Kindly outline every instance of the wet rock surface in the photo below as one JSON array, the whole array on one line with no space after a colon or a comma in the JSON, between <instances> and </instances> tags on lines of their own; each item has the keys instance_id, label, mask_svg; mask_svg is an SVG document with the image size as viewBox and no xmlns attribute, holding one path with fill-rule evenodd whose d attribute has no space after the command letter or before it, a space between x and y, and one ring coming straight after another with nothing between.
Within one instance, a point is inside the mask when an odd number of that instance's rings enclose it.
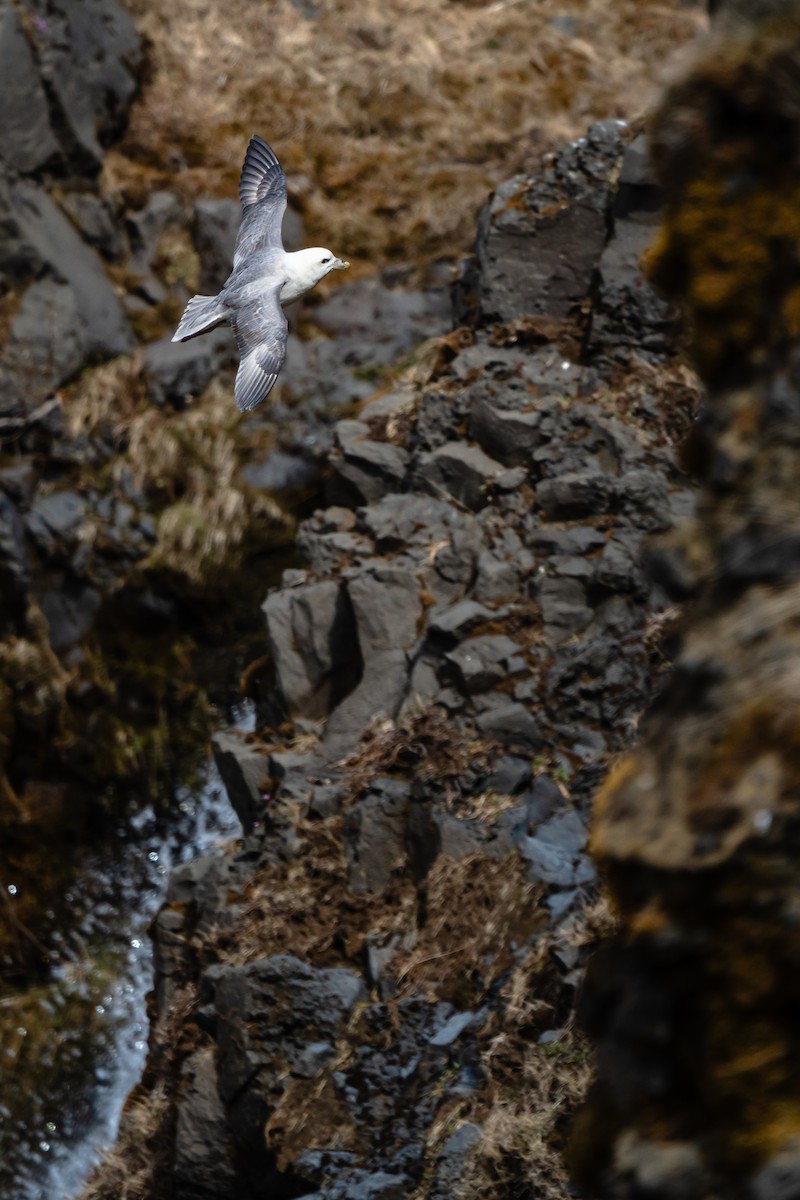
<instances>
[{"instance_id":1,"label":"wet rock surface","mask_svg":"<svg viewBox=\"0 0 800 1200\"><path fill-rule=\"evenodd\" d=\"M643 541L692 508L692 492L675 465L674 440L687 426L697 394L671 355L665 312L640 274L624 228L628 213L652 207L652 183L640 170L641 148L618 123L609 123L545 162L541 176L502 187L480 222L477 323L448 333L333 434L329 504L302 524L298 541L305 557L265 599L267 646L256 733L224 747L251 833L227 858L207 858L176 879L154 931L162 965L151 1042L151 1077L171 1089L178 1132L164 1148L151 1190L155 1199L166 1176L177 1195L262 1196L327 1197L487 1194L477 1164L496 1089L543 1070L547 1056L576 1052L566 1028L599 918L595 870L586 853L588 801L611 755L627 744L663 662L653 637L668 599L641 568ZM187 989L198 1001L181 1034L192 1053L175 1075L162 1047L171 1008ZM191 1163L199 1121L214 1129L216 1150ZM620 287L642 295L627 335ZM615 260L620 170L627 190ZM247 785L254 753L265 767L257 787ZM606 304L594 341L584 337L599 304ZM593 287L606 260L608 291ZM522 1021L514 998L531 999ZM645 337L646 354L627 353Z\"/></svg>"}]
</instances>

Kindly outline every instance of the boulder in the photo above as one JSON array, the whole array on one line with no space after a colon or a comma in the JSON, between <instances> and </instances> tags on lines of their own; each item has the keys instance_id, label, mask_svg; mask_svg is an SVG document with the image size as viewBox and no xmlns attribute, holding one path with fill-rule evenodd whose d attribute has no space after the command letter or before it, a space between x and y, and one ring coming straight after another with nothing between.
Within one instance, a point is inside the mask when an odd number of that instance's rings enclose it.
<instances>
[{"instance_id":1,"label":"boulder","mask_svg":"<svg viewBox=\"0 0 800 1200\"><path fill-rule=\"evenodd\" d=\"M269 772L267 756L257 748L253 747L238 734L220 731L212 737L212 749L215 762L230 802L239 819L246 835L251 832L255 823L261 819Z\"/></svg>"},{"instance_id":2,"label":"boulder","mask_svg":"<svg viewBox=\"0 0 800 1200\"><path fill-rule=\"evenodd\" d=\"M497 634L470 638L445 655L445 661L452 667L459 686L469 695L493 689L511 674L525 668L525 661L519 657L520 646L505 635Z\"/></svg>"},{"instance_id":3,"label":"boulder","mask_svg":"<svg viewBox=\"0 0 800 1200\"><path fill-rule=\"evenodd\" d=\"M561 320L572 316L589 291L607 240L614 192L613 167L623 159L624 147L620 122L608 121L592 125L587 134L553 156L540 178L516 177L499 187L479 223L477 250L481 272L480 311L482 320L511 320L523 314L535 314Z\"/></svg>"},{"instance_id":4,"label":"boulder","mask_svg":"<svg viewBox=\"0 0 800 1200\"><path fill-rule=\"evenodd\" d=\"M417 475L419 484L425 490L435 494L447 493L471 511L477 512L488 503L490 489L496 486L503 489L517 486L523 482L524 477L506 469L502 464L489 457L480 447L467 445L462 442L448 442L421 457Z\"/></svg>"},{"instance_id":5,"label":"boulder","mask_svg":"<svg viewBox=\"0 0 800 1200\"><path fill-rule=\"evenodd\" d=\"M349 870L349 887L356 893L372 893L382 891L389 882L393 870L404 858L406 851L406 831L410 800L410 789L406 783L389 779L378 779L371 785L367 794L347 815L344 826L345 851Z\"/></svg>"},{"instance_id":6,"label":"boulder","mask_svg":"<svg viewBox=\"0 0 800 1200\"><path fill-rule=\"evenodd\" d=\"M89 349L89 336L74 289L48 276L30 284L12 321L7 341L0 357L0 416L29 415L46 396L78 373L83 365Z\"/></svg>"},{"instance_id":7,"label":"boulder","mask_svg":"<svg viewBox=\"0 0 800 1200\"><path fill-rule=\"evenodd\" d=\"M59 156L59 146L51 129L48 102L36 62L14 6L10 0L1 0L0 5L0 77L3 81L3 119L0 125L0 160L14 171L24 173L34 172L55 161Z\"/></svg>"},{"instance_id":8,"label":"boulder","mask_svg":"<svg viewBox=\"0 0 800 1200\"><path fill-rule=\"evenodd\" d=\"M218 1063L220 1095L227 1104L247 1089L259 1090L259 1072L280 1063L284 1071L303 1066L310 1045L324 1037L335 1038L342 1023L365 993L360 974L345 968L317 969L290 955L278 955L218 972L214 1000L218 1023Z\"/></svg>"},{"instance_id":9,"label":"boulder","mask_svg":"<svg viewBox=\"0 0 800 1200\"><path fill-rule=\"evenodd\" d=\"M83 241L74 227L51 197L29 182L5 183L0 182L0 270L45 271L57 281L68 286L74 294L74 302L85 326L86 354L97 359L123 353L133 348L133 336L115 291L95 251Z\"/></svg>"},{"instance_id":10,"label":"boulder","mask_svg":"<svg viewBox=\"0 0 800 1200\"><path fill-rule=\"evenodd\" d=\"M44 17L39 16L39 7L34 0L23 1L39 17L35 26L39 66L54 107L53 122L59 133L59 143L73 173L97 174L102 164L103 148L123 131L130 105L137 91L139 75L143 65L142 41L130 16L116 0L49 0Z\"/></svg>"},{"instance_id":11,"label":"boulder","mask_svg":"<svg viewBox=\"0 0 800 1200\"><path fill-rule=\"evenodd\" d=\"M361 680L353 691L333 712L326 726L324 744L330 754L341 754L352 747L375 716L395 717L399 709L408 684L408 653L418 640L422 607L418 581L404 569L378 561L345 573L347 590L354 617L363 670Z\"/></svg>"},{"instance_id":12,"label":"boulder","mask_svg":"<svg viewBox=\"0 0 800 1200\"><path fill-rule=\"evenodd\" d=\"M273 591L264 602L268 641L275 666L277 687L290 715L314 719L325 718L337 700L342 697L346 681L358 675L358 642L350 598L346 589L332 581L321 581L313 584Z\"/></svg>"},{"instance_id":13,"label":"boulder","mask_svg":"<svg viewBox=\"0 0 800 1200\"><path fill-rule=\"evenodd\" d=\"M225 1109L218 1094L216 1070L213 1047L202 1047L190 1055L183 1064L176 1120L174 1174L176 1200L196 1200L200 1196L212 1195L218 1200L237 1200L241 1194L232 1160L232 1138L229 1131Z\"/></svg>"},{"instance_id":14,"label":"boulder","mask_svg":"<svg viewBox=\"0 0 800 1200\"><path fill-rule=\"evenodd\" d=\"M339 453L332 459L338 477L355 490L359 500L368 503L375 502L390 493L402 490L410 456L406 450L391 443L375 441L370 438L368 426L359 421L339 421L336 427L335 437Z\"/></svg>"}]
</instances>

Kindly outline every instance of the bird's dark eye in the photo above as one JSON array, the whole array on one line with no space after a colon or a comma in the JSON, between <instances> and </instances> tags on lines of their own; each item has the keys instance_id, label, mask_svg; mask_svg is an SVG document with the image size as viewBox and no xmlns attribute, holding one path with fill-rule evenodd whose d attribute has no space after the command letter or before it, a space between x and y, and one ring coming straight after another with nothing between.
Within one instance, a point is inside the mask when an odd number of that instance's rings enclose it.
<instances>
[{"instance_id":1,"label":"bird's dark eye","mask_svg":"<svg viewBox=\"0 0 800 1200\"><path fill-rule=\"evenodd\" d=\"M324 264L329 263L331 260L331 256L326 256L328 257L325 257L320 261Z\"/></svg>"}]
</instances>

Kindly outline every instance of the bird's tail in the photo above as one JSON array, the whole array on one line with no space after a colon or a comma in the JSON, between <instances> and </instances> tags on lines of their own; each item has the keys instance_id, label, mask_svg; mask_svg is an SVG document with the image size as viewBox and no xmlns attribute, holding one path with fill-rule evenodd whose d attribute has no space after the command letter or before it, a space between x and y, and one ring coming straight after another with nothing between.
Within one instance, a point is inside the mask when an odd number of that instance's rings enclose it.
<instances>
[{"instance_id":1,"label":"bird's tail","mask_svg":"<svg viewBox=\"0 0 800 1200\"><path fill-rule=\"evenodd\" d=\"M224 304L219 296L210 296L196 295L188 303L178 327L172 339L173 342L182 342L206 332L227 319L228 314Z\"/></svg>"}]
</instances>

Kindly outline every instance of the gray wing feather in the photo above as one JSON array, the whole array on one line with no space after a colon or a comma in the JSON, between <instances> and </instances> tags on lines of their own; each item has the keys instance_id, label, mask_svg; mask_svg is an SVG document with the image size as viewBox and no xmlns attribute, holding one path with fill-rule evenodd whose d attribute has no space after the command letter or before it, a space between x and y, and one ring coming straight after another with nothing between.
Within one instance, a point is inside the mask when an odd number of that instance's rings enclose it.
<instances>
[{"instance_id":1,"label":"gray wing feather","mask_svg":"<svg viewBox=\"0 0 800 1200\"><path fill-rule=\"evenodd\" d=\"M281 228L287 201L286 192L286 176L270 146L255 134L251 139L246 154L240 179L239 194L244 214L237 237L233 264L234 270L243 261L263 247L282 247Z\"/></svg>"},{"instance_id":2,"label":"gray wing feather","mask_svg":"<svg viewBox=\"0 0 800 1200\"><path fill-rule=\"evenodd\" d=\"M274 386L286 354L288 326L279 301L283 280L259 301L250 303L238 309L231 319L232 325L241 356L235 384L235 397L240 411L249 411L262 402Z\"/></svg>"}]
</instances>

